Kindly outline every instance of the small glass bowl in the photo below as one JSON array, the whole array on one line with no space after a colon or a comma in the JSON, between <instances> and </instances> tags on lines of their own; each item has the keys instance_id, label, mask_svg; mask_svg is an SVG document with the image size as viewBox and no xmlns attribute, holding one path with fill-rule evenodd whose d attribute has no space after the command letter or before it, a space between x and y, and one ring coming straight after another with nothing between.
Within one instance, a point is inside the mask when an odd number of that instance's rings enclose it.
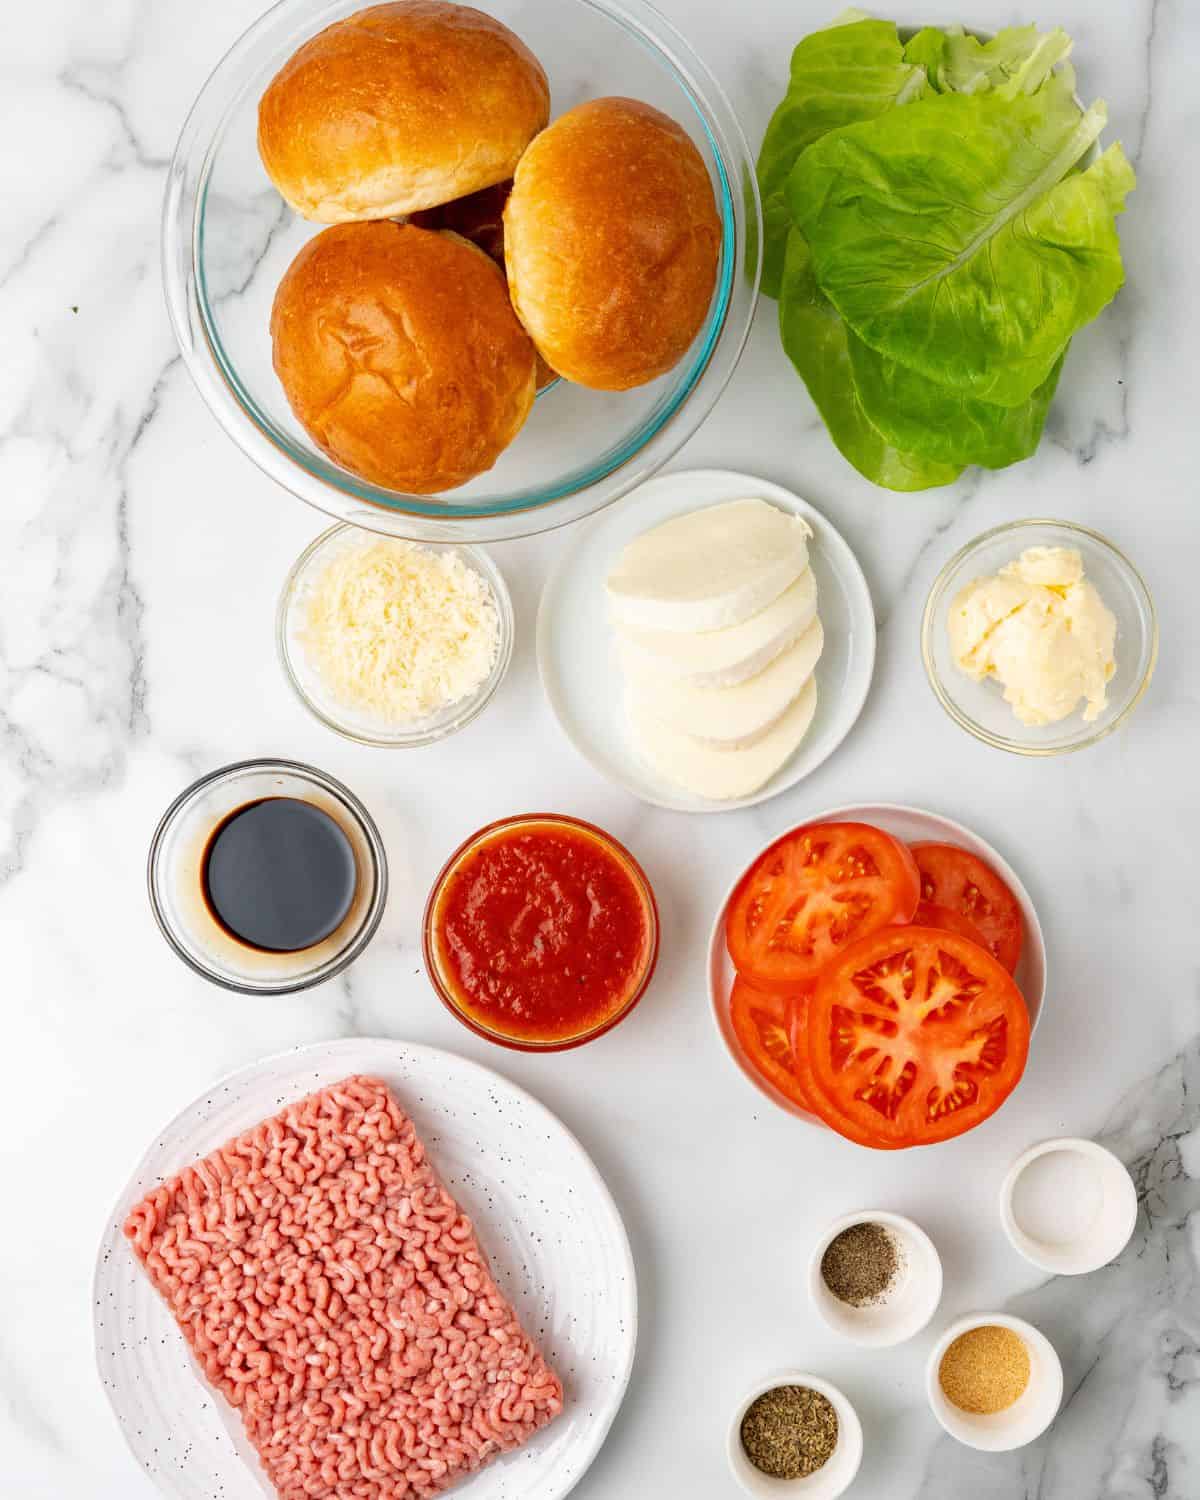
<instances>
[{"instance_id":1,"label":"small glass bowl","mask_svg":"<svg viewBox=\"0 0 1200 1500\"><path fill-rule=\"evenodd\" d=\"M615 94L639 98L670 115L690 134L708 170L722 232L715 289L703 325L677 367L647 385L621 393L595 391L561 380L541 394L521 433L491 470L442 495L411 495L383 488L344 470L315 445L293 415L272 366L269 314L280 278L302 245L321 228L298 218L283 202L264 171L256 146L257 103L271 78L297 48L322 28L360 8L364 0L280 0L253 23L216 66L184 122L168 174L162 225L163 276L169 315L186 367L217 421L249 458L285 488L329 515L371 529L417 539L487 541L544 531L588 515L644 482L686 442L705 419L733 374L748 336L756 302L762 235L754 159L736 117L714 76L677 31L647 0L488 0L487 12L512 27L539 58L550 81L555 115L591 97Z\"/></svg>"},{"instance_id":2,"label":"small glass bowl","mask_svg":"<svg viewBox=\"0 0 1200 1500\"><path fill-rule=\"evenodd\" d=\"M930 684L942 707L962 728L992 747L1028 756L1049 756L1081 749L1106 737L1128 718L1148 687L1158 656L1158 627L1153 603L1143 577L1113 543L1095 531L1068 521L1032 519L1006 523L982 534L957 552L938 573L928 596L921 627L922 656ZM1116 672L1107 686L1107 705L1095 721L1085 722L1081 709L1055 725L1026 727L1017 719L995 680L976 682L954 666L947 627L950 606L961 589L976 578L991 576L1030 547L1064 547L1081 553L1085 577L1092 582L1117 621Z\"/></svg>"},{"instance_id":3,"label":"small glass bowl","mask_svg":"<svg viewBox=\"0 0 1200 1500\"><path fill-rule=\"evenodd\" d=\"M344 785L314 768L288 760L258 759L232 764L209 773L184 790L166 810L154 834L149 852L147 876L151 910L164 937L182 960L202 978L247 996L295 993L321 983L346 969L364 950L378 928L386 901L388 883L386 855L377 826L364 806ZM357 869L356 892L349 911L335 932L313 947L294 953L263 952L240 942L215 920L203 896L201 868L207 843L216 827L239 807L269 797L293 797L313 804L333 818L351 842Z\"/></svg>"},{"instance_id":4,"label":"small glass bowl","mask_svg":"<svg viewBox=\"0 0 1200 1500\"><path fill-rule=\"evenodd\" d=\"M572 1049L591 1041L613 1029L630 1014L645 993L655 970L659 948L659 919L657 905L650 883L640 865L623 845L604 830L585 821L561 814L524 814L498 820L480 829L454 851L433 883L423 917L423 950L427 974L444 1005L460 1022L477 1035L512 1050L531 1052L554 1052ZM456 998L450 980L444 975L436 939L439 901L450 879L465 859L494 836L524 825L561 827L584 833L595 840L622 865L640 894L649 930L646 956L642 972L623 1005L592 1028L567 1038L542 1042L534 1039L513 1037L485 1025L465 1011Z\"/></svg>"},{"instance_id":5,"label":"small glass bowl","mask_svg":"<svg viewBox=\"0 0 1200 1500\"><path fill-rule=\"evenodd\" d=\"M302 703L320 722L344 737L364 745L388 748L416 747L436 742L463 728L481 712L495 694L510 665L516 631L510 593L501 574L485 551L471 546L428 542L414 543L430 551L456 553L489 584L499 616L500 634L496 658L489 674L474 693L430 716L392 727L351 711L328 696L295 637L296 615L312 577L342 547L363 541L364 533L349 524L338 524L321 534L305 549L289 572L282 589L276 615L276 645L284 673Z\"/></svg>"}]
</instances>

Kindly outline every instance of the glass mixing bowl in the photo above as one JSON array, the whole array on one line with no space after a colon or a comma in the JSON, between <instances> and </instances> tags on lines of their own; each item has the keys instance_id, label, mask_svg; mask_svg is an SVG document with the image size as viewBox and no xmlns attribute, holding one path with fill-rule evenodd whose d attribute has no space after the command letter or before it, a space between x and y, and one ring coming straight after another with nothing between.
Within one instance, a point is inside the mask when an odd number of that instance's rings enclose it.
<instances>
[{"instance_id":1,"label":"glass mixing bowl","mask_svg":"<svg viewBox=\"0 0 1200 1500\"><path fill-rule=\"evenodd\" d=\"M732 109L713 76L673 27L646 0L486 0L486 9L514 30L538 56L549 77L555 115L591 97L615 94L639 98L661 109L687 129L708 166L723 230L717 284L705 323L682 361L663 378L625 393L599 392L561 381L542 393L521 433L491 471L442 496L413 496L378 487L337 466L312 443L292 414L272 367L268 319L277 284L301 245L322 227L297 218L266 177L256 147L257 102L273 75L302 42L324 27L362 7L363 0L280 0L237 41L208 79L185 122L169 172L163 219L163 273L170 318L189 372L221 426L257 465L291 492L330 515L372 530L433 541L494 540L548 530L596 511L650 477L697 430L728 383L748 335L757 293L761 214L751 154Z\"/></svg>"}]
</instances>

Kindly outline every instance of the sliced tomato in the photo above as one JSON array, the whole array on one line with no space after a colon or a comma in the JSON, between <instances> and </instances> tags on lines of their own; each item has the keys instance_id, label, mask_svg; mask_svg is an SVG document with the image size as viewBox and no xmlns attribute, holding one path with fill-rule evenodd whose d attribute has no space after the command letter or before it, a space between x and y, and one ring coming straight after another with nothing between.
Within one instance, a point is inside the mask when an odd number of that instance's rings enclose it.
<instances>
[{"instance_id":1,"label":"sliced tomato","mask_svg":"<svg viewBox=\"0 0 1200 1500\"><path fill-rule=\"evenodd\" d=\"M1010 974L984 947L956 934L922 926L885 929L848 947L819 979L809 1003L806 1035L816 1111L831 1127L867 1144L901 1147L929 1144L961 1134L986 1120L1012 1092L1024 1071L1028 1049L1030 1024L1024 1001Z\"/></svg>"},{"instance_id":2,"label":"sliced tomato","mask_svg":"<svg viewBox=\"0 0 1200 1500\"><path fill-rule=\"evenodd\" d=\"M1010 973L1015 971L1023 943L1023 924L1019 904L1008 886L996 872L976 855L955 845L922 841L911 846L920 873L922 901L946 908L967 920L982 934L984 945Z\"/></svg>"},{"instance_id":3,"label":"sliced tomato","mask_svg":"<svg viewBox=\"0 0 1200 1500\"><path fill-rule=\"evenodd\" d=\"M919 904L913 918L914 925L929 927L958 934L986 948L987 945L981 932L973 923L949 907L940 906L930 901L922 900Z\"/></svg>"},{"instance_id":4,"label":"sliced tomato","mask_svg":"<svg viewBox=\"0 0 1200 1500\"><path fill-rule=\"evenodd\" d=\"M910 921L920 896L920 879L913 856L904 844L881 830L860 823L829 823L803 826L780 839L756 861L733 895L725 924L729 953L740 974L763 990L800 988L811 982L849 943L892 924Z\"/></svg>"},{"instance_id":5,"label":"sliced tomato","mask_svg":"<svg viewBox=\"0 0 1200 1500\"><path fill-rule=\"evenodd\" d=\"M862 1128L857 1121L847 1118L835 1118L823 1103L820 1091L813 1077L808 1038L809 1010L813 992L811 987L794 995L791 1016L791 1037L793 1068L811 1102L806 1106L827 1125L851 1141L877 1149L894 1149L894 1144L871 1129Z\"/></svg>"},{"instance_id":6,"label":"sliced tomato","mask_svg":"<svg viewBox=\"0 0 1200 1500\"><path fill-rule=\"evenodd\" d=\"M738 976L734 982L730 1002L733 1027L746 1058L761 1075L787 1098L802 1108L812 1111L810 1095L796 1069L792 1046L792 1012L795 996L758 991Z\"/></svg>"}]
</instances>

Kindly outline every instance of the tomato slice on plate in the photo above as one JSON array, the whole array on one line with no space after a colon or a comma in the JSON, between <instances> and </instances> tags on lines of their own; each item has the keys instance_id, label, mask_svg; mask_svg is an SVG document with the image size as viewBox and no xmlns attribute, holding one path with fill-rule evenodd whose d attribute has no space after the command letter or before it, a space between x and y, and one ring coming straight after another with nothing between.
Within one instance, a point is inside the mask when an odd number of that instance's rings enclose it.
<instances>
[{"instance_id":1,"label":"tomato slice on plate","mask_svg":"<svg viewBox=\"0 0 1200 1500\"><path fill-rule=\"evenodd\" d=\"M793 1067L807 1094L809 1102L806 1106L837 1133L856 1143L878 1149L895 1149L895 1143L882 1137L872 1129L864 1129L855 1121L846 1117L834 1118L821 1101L821 1093L813 1077L808 1040L809 1009L813 992L811 988L794 994L791 1015L791 1036Z\"/></svg>"},{"instance_id":2,"label":"tomato slice on plate","mask_svg":"<svg viewBox=\"0 0 1200 1500\"><path fill-rule=\"evenodd\" d=\"M989 1117L1012 1092L1024 1071L1031 1027L1023 998L1010 974L980 945L956 934L920 926L885 929L852 945L821 975L809 1003L806 1036L816 1112L833 1128L865 1144L899 1147L931 1144L965 1132Z\"/></svg>"},{"instance_id":3,"label":"tomato slice on plate","mask_svg":"<svg viewBox=\"0 0 1200 1500\"><path fill-rule=\"evenodd\" d=\"M1006 883L978 856L957 846L934 842L920 842L911 846L920 873L922 901L946 908L967 920L982 936L984 945L1010 973L1015 971L1023 945L1023 924L1019 904Z\"/></svg>"},{"instance_id":4,"label":"tomato slice on plate","mask_svg":"<svg viewBox=\"0 0 1200 1500\"><path fill-rule=\"evenodd\" d=\"M794 996L758 991L738 976L731 992L731 1017L735 1033L747 1059L761 1076L792 1102L811 1112L813 1108L810 1095L796 1069L792 1043Z\"/></svg>"},{"instance_id":5,"label":"tomato slice on plate","mask_svg":"<svg viewBox=\"0 0 1200 1500\"><path fill-rule=\"evenodd\" d=\"M929 927L963 936L983 947L987 947L983 934L972 922L951 908L940 906L930 901L922 900L919 904L913 918L914 925Z\"/></svg>"},{"instance_id":6,"label":"tomato slice on plate","mask_svg":"<svg viewBox=\"0 0 1200 1500\"><path fill-rule=\"evenodd\" d=\"M911 920L920 896L920 880L914 858L905 845L882 830L861 823L828 823L804 826L781 838L757 860L732 896L726 920L727 947L738 973L762 990L802 988L851 942L889 925Z\"/></svg>"}]
</instances>

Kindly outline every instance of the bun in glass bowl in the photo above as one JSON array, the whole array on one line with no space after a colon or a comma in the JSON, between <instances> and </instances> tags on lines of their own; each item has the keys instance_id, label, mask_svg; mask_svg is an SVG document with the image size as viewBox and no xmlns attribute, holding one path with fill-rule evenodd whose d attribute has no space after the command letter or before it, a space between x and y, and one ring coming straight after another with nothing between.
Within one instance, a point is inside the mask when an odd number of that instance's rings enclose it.
<instances>
[{"instance_id":1,"label":"bun in glass bowl","mask_svg":"<svg viewBox=\"0 0 1200 1500\"><path fill-rule=\"evenodd\" d=\"M540 396L523 429L490 470L441 495L415 495L373 484L340 467L313 443L296 419L271 365L270 310L277 286L300 248L318 228L292 214L266 175L256 144L258 100L289 57L322 28L361 9L353 0L282 0L247 31L218 65L187 117L169 173L163 224L164 279L170 316L189 372L222 427L255 463L289 490L324 512L363 527L419 540L492 540L544 531L591 513L642 483L673 455L703 421L731 377L749 331L757 290L761 218L752 157L733 112L709 70L646 0L491 0L487 8L534 53L550 80L552 116L605 93L634 97L670 116L695 143L711 182L721 232L715 290L698 332L678 364L655 381L624 392L594 391L559 380Z\"/></svg>"}]
</instances>

